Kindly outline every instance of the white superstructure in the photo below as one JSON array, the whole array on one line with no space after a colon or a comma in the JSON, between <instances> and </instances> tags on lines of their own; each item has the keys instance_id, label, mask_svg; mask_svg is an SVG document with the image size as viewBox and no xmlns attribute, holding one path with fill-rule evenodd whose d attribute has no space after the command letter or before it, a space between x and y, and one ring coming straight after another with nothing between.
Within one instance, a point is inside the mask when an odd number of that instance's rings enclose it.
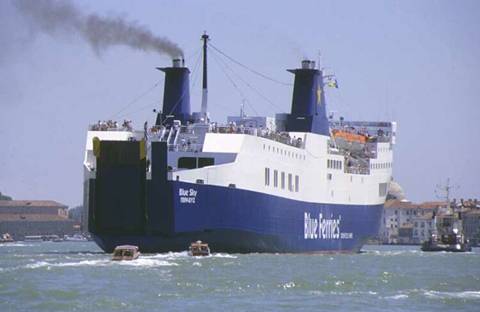
<instances>
[{"instance_id":1,"label":"white superstructure","mask_svg":"<svg viewBox=\"0 0 480 312\"><path fill-rule=\"evenodd\" d=\"M169 179L186 182L238 188L307 202L337 204L372 205L384 203L392 173L394 132L381 136L370 136L368 142L349 150L347 146L339 147L338 138L311 133L293 132L279 132L263 127L257 128L237 127L232 124L222 127L213 124L206 128L204 124L173 127L169 130L153 128L147 134L145 146L148 160L149 141L169 141L168 163L169 167ZM85 161L86 177L91 177L95 169L95 159L93 152L93 139L121 141L136 140L145 140L145 132L109 129L110 131L88 131ZM365 133L377 129L379 125L386 129L395 127L395 123L368 123L368 130L364 125L360 125ZM351 133L353 127L348 122L344 122L343 128L348 128Z\"/></svg>"}]
</instances>

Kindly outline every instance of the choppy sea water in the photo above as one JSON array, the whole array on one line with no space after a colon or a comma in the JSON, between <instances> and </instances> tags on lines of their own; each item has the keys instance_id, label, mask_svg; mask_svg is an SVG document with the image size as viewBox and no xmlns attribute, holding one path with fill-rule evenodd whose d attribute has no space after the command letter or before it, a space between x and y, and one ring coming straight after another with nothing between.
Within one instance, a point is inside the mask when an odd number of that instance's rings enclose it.
<instances>
[{"instance_id":1,"label":"choppy sea water","mask_svg":"<svg viewBox=\"0 0 480 312\"><path fill-rule=\"evenodd\" d=\"M146 254L137 260L129 262L114 262L93 243L64 242L60 243L47 242L43 243L16 243L0 245L0 311L236 311L319 311L480 311L480 248L468 253L423 253L415 246L366 246L362 253L349 255L237 254L214 254L209 257L189 257L186 253Z\"/></svg>"}]
</instances>

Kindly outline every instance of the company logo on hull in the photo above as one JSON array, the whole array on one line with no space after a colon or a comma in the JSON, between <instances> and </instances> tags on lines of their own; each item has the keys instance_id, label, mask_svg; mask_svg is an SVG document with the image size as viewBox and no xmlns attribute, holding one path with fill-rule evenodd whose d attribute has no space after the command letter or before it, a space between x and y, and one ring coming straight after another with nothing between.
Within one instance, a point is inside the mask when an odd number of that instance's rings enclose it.
<instances>
[{"instance_id":1,"label":"company logo on hull","mask_svg":"<svg viewBox=\"0 0 480 312\"><path fill-rule=\"evenodd\" d=\"M341 232L340 224L341 222L341 214L336 219L332 218L324 218L322 213L318 214L318 218L312 217L310 213L304 212L304 239L323 239L321 240L330 239L353 239L353 233L347 233Z\"/></svg>"},{"instance_id":2,"label":"company logo on hull","mask_svg":"<svg viewBox=\"0 0 480 312\"><path fill-rule=\"evenodd\" d=\"M188 189L179 188L179 193L178 193L180 201L180 203L191 204L195 204L196 198L198 191L192 188Z\"/></svg>"}]
</instances>

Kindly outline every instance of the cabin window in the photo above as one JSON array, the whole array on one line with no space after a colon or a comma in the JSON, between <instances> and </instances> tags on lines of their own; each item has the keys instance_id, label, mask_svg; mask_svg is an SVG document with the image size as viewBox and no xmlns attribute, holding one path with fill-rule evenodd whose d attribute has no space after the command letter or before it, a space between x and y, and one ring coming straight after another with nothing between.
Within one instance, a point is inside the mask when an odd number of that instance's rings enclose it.
<instances>
[{"instance_id":1,"label":"cabin window","mask_svg":"<svg viewBox=\"0 0 480 312\"><path fill-rule=\"evenodd\" d=\"M380 183L379 186L379 196L382 197L386 196L387 192L387 183Z\"/></svg>"},{"instance_id":2,"label":"cabin window","mask_svg":"<svg viewBox=\"0 0 480 312\"><path fill-rule=\"evenodd\" d=\"M270 185L270 168L265 168L265 185L268 186Z\"/></svg>"},{"instance_id":3,"label":"cabin window","mask_svg":"<svg viewBox=\"0 0 480 312\"><path fill-rule=\"evenodd\" d=\"M327 175L327 180L332 180L332 175L333 174L329 173Z\"/></svg>"},{"instance_id":4,"label":"cabin window","mask_svg":"<svg viewBox=\"0 0 480 312\"><path fill-rule=\"evenodd\" d=\"M295 192L298 192L299 190L299 176L297 175L295 175Z\"/></svg>"},{"instance_id":5,"label":"cabin window","mask_svg":"<svg viewBox=\"0 0 480 312\"><path fill-rule=\"evenodd\" d=\"M275 170L274 171L273 177L274 187L278 187L278 172L279 171Z\"/></svg>"},{"instance_id":6,"label":"cabin window","mask_svg":"<svg viewBox=\"0 0 480 312\"><path fill-rule=\"evenodd\" d=\"M292 174L289 173L288 176L288 189L289 191L293 191L293 181Z\"/></svg>"},{"instance_id":7,"label":"cabin window","mask_svg":"<svg viewBox=\"0 0 480 312\"><path fill-rule=\"evenodd\" d=\"M178 168L185 169L193 169L197 168L197 159L194 157L180 157L178 160Z\"/></svg>"},{"instance_id":8,"label":"cabin window","mask_svg":"<svg viewBox=\"0 0 480 312\"><path fill-rule=\"evenodd\" d=\"M200 168L208 166L213 166L215 162L214 158L208 157L202 157L198 158L194 157L180 157L178 160L178 168L181 169L193 169Z\"/></svg>"},{"instance_id":9,"label":"cabin window","mask_svg":"<svg viewBox=\"0 0 480 312\"><path fill-rule=\"evenodd\" d=\"M284 189L285 189L285 173L283 172L281 172L281 188Z\"/></svg>"},{"instance_id":10,"label":"cabin window","mask_svg":"<svg viewBox=\"0 0 480 312\"><path fill-rule=\"evenodd\" d=\"M208 157L199 157L198 160L198 168L200 168L208 166L213 166L214 164L214 158Z\"/></svg>"}]
</instances>

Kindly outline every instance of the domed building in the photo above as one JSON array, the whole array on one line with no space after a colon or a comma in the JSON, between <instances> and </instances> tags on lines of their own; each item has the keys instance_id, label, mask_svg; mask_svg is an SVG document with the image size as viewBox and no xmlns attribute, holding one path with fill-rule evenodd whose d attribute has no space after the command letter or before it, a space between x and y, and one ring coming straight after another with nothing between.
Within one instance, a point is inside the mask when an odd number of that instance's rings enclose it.
<instances>
[{"instance_id":1,"label":"domed building","mask_svg":"<svg viewBox=\"0 0 480 312\"><path fill-rule=\"evenodd\" d=\"M395 181L392 180L390 183L389 189L386 200L393 200L406 201L405 193L400 185L400 184Z\"/></svg>"}]
</instances>

